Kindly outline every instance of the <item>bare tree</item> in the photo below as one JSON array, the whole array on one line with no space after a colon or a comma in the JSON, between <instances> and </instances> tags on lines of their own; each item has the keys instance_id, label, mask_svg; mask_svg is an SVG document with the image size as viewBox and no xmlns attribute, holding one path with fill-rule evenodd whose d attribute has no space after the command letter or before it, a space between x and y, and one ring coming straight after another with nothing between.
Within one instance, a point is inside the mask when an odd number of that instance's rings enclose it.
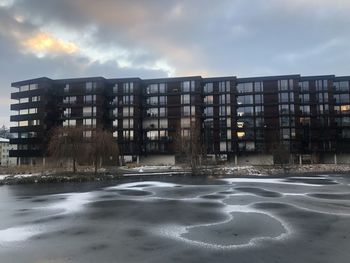
<instances>
[{"instance_id":1,"label":"bare tree","mask_svg":"<svg viewBox=\"0 0 350 263\"><path fill-rule=\"evenodd\" d=\"M90 148L89 146L88 150L90 157L94 164L95 173L97 173L98 165L102 165L102 160L118 160L119 154L119 150L118 145L116 141L111 132L104 130L98 129L93 130L90 138L87 138Z\"/></svg>"},{"instance_id":2,"label":"bare tree","mask_svg":"<svg viewBox=\"0 0 350 263\"><path fill-rule=\"evenodd\" d=\"M77 172L76 171L76 164L79 157L83 153L85 153L84 148L85 147L83 137L83 127L58 127L53 130L49 143L48 148L49 153L51 156L62 160L71 159L73 164L73 173Z\"/></svg>"},{"instance_id":3,"label":"bare tree","mask_svg":"<svg viewBox=\"0 0 350 263\"><path fill-rule=\"evenodd\" d=\"M290 162L290 152L287 146L283 144L281 142L276 144L272 152L274 159L275 164L283 165L281 166L283 167Z\"/></svg>"},{"instance_id":4,"label":"bare tree","mask_svg":"<svg viewBox=\"0 0 350 263\"><path fill-rule=\"evenodd\" d=\"M183 161L187 162L189 165L193 174L196 174L198 171L198 166L201 164L202 156L204 153L204 146L201 139L201 127L199 121L192 121L190 124L190 129L184 130L188 133L184 134L178 133L176 140L177 148L177 152L183 159Z\"/></svg>"}]
</instances>

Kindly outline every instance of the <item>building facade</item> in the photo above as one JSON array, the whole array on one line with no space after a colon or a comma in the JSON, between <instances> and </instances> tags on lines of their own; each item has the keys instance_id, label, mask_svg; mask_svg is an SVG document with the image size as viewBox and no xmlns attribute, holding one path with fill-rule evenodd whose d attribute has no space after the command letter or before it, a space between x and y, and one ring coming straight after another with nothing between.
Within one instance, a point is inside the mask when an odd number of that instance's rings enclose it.
<instances>
[{"instance_id":1,"label":"building facade","mask_svg":"<svg viewBox=\"0 0 350 263\"><path fill-rule=\"evenodd\" d=\"M33 164L42 162L47 154L47 146L52 128L58 126L85 126L84 136L89 137L92 129L99 127L111 131L119 144L120 152L127 160L164 163L173 163L179 152L179 138L188 138L194 129L198 131L203 148L209 157L230 161L240 164L275 164L281 156L287 154L290 162L340 162L350 162L350 77L337 77L333 75L304 77L299 75L279 76L244 78L231 77L203 78L201 76L142 80L138 78L106 79L102 77L54 80L47 78L35 79L11 83L16 90L10 97L18 102L11 105L11 110L15 111L10 120L16 124L10 131L16 135L10 142L18 147L10 152L10 157L17 157L19 164Z\"/></svg>"},{"instance_id":2,"label":"building facade","mask_svg":"<svg viewBox=\"0 0 350 263\"><path fill-rule=\"evenodd\" d=\"M0 138L0 165L8 167L9 166L15 166L17 163L17 158L11 157L9 155L10 150L12 150L16 149L16 145L12 145L10 144L10 140L5 138Z\"/></svg>"}]
</instances>

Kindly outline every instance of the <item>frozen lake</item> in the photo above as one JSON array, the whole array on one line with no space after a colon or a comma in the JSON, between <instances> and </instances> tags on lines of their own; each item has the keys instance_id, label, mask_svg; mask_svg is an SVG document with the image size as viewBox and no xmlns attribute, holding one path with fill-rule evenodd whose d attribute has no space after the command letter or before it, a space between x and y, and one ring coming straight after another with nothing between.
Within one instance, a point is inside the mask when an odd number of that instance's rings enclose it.
<instances>
[{"instance_id":1,"label":"frozen lake","mask_svg":"<svg viewBox=\"0 0 350 263\"><path fill-rule=\"evenodd\" d=\"M350 176L333 175L313 177L212 179L177 177L136 178L121 182L97 183L0 186L0 263L43 262L59 263L66 262L244 262L326 262L349 263L350 254Z\"/></svg>"}]
</instances>

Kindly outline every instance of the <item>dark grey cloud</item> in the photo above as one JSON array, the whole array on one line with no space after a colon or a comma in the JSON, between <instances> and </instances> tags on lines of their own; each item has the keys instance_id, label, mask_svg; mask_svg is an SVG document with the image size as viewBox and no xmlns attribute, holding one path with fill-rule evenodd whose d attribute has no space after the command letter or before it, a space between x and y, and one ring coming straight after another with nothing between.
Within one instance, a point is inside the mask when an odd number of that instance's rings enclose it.
<instances>
[{"instance_id":1,"label":"dark grey cloud","mask_svg":"<svg viewBox=\"0 0 350 263\"><path fill-rule=\"evenodd\" d=\"M128 76L153 77L163 77L170 73L177 75L188 75L201 74L209 76L229 75L250 76L299 73L305 75L326 74L349 75L350 71L349 63L350 53L348 46L350 39L350 15L350 2L345 0L223 0L219 1L203 0L181 0L177 1L139 0L130 1L124 0L15 0L13 5L0 8L0 55L4 58L0 61L3 77L0 84L7 88L12 81L45 75L58 78L93 75L100 75L108 77ZM41 57L24 49L19 39L32 36L40 32L46 32L58 37L65 33L69 36L65 40L74 42L81 51L73 54L47 54ZM22 22L16 21L15 16L23 18Z\"/></svg>"}]
</instances>

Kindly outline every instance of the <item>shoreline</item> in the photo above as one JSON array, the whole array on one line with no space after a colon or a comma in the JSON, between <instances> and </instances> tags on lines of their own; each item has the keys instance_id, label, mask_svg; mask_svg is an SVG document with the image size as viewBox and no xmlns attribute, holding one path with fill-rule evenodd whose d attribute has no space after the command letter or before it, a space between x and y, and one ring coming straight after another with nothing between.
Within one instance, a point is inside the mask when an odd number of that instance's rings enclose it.
<instances>
[{"instance_id":1,"label":"shoreline","mask_svg":"<svg viewBox=\"0 0 350 263\"><path fill-rule=\"evenodd\" d=\"M314 176L328 174L345 174L350 173L350 165L318 165L300 165L278 166L215 166L201 167L193 174L189 168L185 168L169 166L143 166L131 168L123 167L108 169L102 169L96 174L90 171L81 171L74 174L73 172L52 172L47 171L38 173L21 173L0 175L0 185L31 184L35 184L80 182L109 181L135 177L135 178L165 176L186 176L216 178L233 177L254 177L265 178L278 177L301 176Z\"/></svg>"}]
</instances>

